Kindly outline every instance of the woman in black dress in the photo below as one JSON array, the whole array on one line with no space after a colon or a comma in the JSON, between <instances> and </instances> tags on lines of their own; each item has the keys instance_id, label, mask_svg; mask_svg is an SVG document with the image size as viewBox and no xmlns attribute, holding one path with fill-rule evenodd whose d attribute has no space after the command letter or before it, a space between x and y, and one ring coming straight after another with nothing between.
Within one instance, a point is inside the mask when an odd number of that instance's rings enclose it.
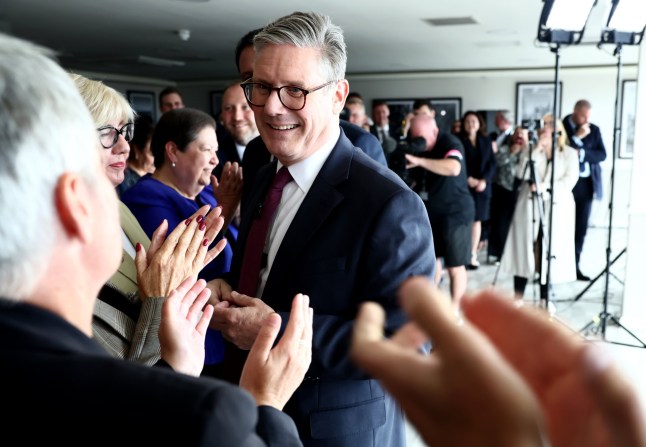
<instances>
[{"instance_id":1,"label":"woman in black dress","mask_svg":"<svg viewBox=\"0 0 646 447\"><path fill-rule=\"evenodd\" d=\"M476 269L479 265L477 257L482 231L482 222L489 221L489 212L491 197L491 181L495 172L495 162L492 143L491 139L486 135L484 121L481 116L474 111L466 111L462 118L460 137L465 150L467 173L467 180L475 205L475 216L472 231L472 252L471 263L467 268Z\"/></svg>"}]
</instances>

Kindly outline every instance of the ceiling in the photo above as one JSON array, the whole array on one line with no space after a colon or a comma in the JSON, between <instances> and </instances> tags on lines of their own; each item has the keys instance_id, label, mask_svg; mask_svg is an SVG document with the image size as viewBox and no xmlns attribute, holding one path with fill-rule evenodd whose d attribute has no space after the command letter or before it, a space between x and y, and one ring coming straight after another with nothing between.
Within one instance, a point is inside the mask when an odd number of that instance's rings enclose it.
<instances>
[{"instance_id":1,"label":"ceiling","mask_svg":"<svg viewBox=\"0 0 646 447\"><path fill-rule=\"evenodd\" d=\"M390 0L284 0L278 1L240 0L2 0L4 7L0 9L0 30L48 46L56 51L62 66L72 70L116 74L179 82L231 79L238 77L234 60L234 50L237 40L248 31L294 11L315 11L331 15L333 22L343 27L348 49L348 75L393 72L413 72L554 67L555 55L547 46L536 42L538 22L543 4L542 0ZM561 67L616 65L612 46L597 47L608 0L598 0L592 11L581 44L562 48L560 52ZM470 18L475 24L431 26L426 19ZM141 62L140 56L185 62L183 66L163 67ZM623 47L622 60L624 64L636 64L638 59L637 46ZM190 37L186 42L177 34L180 29L190 29Z\"/></svg>"}]
</instances>

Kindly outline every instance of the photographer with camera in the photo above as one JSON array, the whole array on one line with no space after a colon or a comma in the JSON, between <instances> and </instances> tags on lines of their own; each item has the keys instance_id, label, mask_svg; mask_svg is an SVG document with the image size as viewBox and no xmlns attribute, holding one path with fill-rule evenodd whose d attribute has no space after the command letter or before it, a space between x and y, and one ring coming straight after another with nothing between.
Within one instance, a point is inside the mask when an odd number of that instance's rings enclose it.
<instances>
[{"instance_id":1,"label":"photographer with camera","mask_svg":"<svg viewBox=\"0 0 646 447\"><path fill-rule=\"evenodd\" d=\"M409 178L407 183L424 201L431 223L437 259L436 276L436 284L439 284L442 267L441 258L449 274L451 295L454 306L458 307L467 285L466 265L471 261L471 227L474 217L474 203L468 188L463 146L458 138L451 134L440 131L434 118L427 115L418 115L413 118L409 132L410 141L424 148L419 151L404 152ZM425 139L425 144L419 144L421 138Z\"/></svg>"}]
</instances>

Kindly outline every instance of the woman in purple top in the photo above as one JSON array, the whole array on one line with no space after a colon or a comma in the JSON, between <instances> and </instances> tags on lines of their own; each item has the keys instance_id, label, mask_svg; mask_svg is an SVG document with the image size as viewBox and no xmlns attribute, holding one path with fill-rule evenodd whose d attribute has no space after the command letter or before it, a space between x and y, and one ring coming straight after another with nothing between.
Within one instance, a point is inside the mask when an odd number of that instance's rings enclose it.
<instances>
[{"instance_id":1,"label":"woman in purple top","mask_svg":"<svg viewBox=\"0 0 646 447\"><path fill-rule=\"evenodd\" d=\"M231 223L239 205L242 183L242 173L237 164L225 163L220 182L211 173L219 161L217 155L218 145L215 120L207 114L196 109L184 108L171 110L163 115L155 127L151 143L156 170L142 178L122 196L122 201L127 205L149 237L165 218L168 222L168 232L172 231L177 225L205 204L222 207L224 222L223 230L213 243L226 236L228 244L221 254L202 270L200 277L208 281L229 271L233 251L231 246L237 235L237 229ZM221 339L218 332L212 349L207 349L207 363L217 363L221 353Z\"/></svg>"}]
</instances>

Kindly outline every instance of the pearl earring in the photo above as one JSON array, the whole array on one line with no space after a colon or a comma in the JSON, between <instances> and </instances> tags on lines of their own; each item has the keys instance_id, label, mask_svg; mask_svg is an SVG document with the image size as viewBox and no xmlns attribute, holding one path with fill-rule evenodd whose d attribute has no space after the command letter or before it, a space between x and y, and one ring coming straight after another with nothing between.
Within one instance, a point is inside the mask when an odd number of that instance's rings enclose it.
<instances>
[{"instance_id":1,"label":"pearl earring","mask_svg":"<svg viewBox=\"0 0 646 447\"><path fill-rule=\"evenodd\" d=\"M174 162L173 161L171 165L173 168L176 167L176 163Z\"/></svg>"}]
</instances>

